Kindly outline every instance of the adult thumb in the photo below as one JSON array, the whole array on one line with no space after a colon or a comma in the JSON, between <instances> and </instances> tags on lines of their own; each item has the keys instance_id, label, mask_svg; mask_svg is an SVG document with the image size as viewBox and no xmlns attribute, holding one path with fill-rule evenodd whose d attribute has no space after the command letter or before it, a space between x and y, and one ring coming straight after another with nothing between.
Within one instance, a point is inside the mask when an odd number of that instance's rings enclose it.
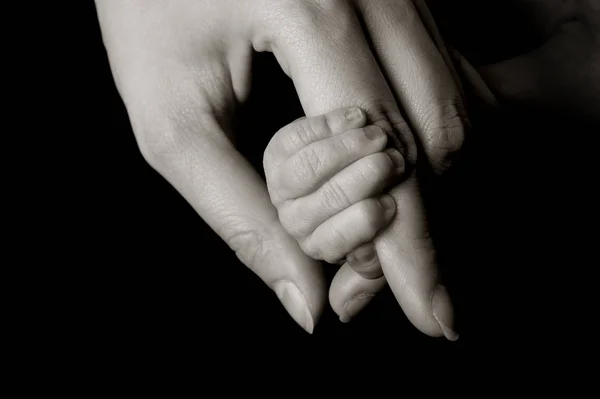
<instances>
[{"instance_id":1,"label":"adult thumb","mask_svg":"<svg viewBox=\"0 0 600 399\"><path fill-rule=\"evenodd\" d=\"M288 312L296 322L310 334L322 311L327 297L327 293L321 264L304 254L295 240L285 232L279 221L277 211L270 201L265 182L227 138L212 115L207 115L203 123L193 125L201 134L186 135L185 145L177 145L176 149L162 150L147 158L153 167L178 190L212 229L225 241L243 263L262 279L277 295Z\"/></svg>"}]
</instances>

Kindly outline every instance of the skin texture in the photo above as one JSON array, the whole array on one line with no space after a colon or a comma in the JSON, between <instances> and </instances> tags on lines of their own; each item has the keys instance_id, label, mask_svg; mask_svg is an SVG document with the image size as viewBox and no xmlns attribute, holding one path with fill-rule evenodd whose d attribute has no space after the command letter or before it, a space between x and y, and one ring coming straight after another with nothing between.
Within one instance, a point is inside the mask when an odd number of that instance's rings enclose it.
<instances>
[{"instance_id":1,"label":"skin texture","mask_svg":"<svg viewBox=\"0 0 600 399\"><path fill-rule=\"evenodd\" d=\"M394 217L396 204L390 196L382 195L385 189L398 183L405 170L404 158L396 148L386 148L387 136L379 126L366 126L366 115L358 108L342 108L314 118L301 118L279 130L269 142L264 155L264 167L268 189L272 203L276 206L282 226L299 244L305 253L315 259L336 263L346 258L356 272L366 278L378 278L383 275L372 241L378 232L388 225ZM353 252L362 247L362 251Z\"/></svg>"},{"instance_id":2,"label":"skin texture","mask_svg":"<svg viewBox=\"0 0 600 399\"><path fill-rule=\"evenodd\" d=\"M419 160L441 173L462 144L464 123L459 86L449 60L452 56L466 85L473 87L481 100L495 106L506 103L554 109L597 121L600 95L599 62L599 4L593 0L556 1L534 0L489 1L459 0L452 2L433 0L427 2L447 41L458 51L445 51L422 1L362 1L265 1L247 2L227 0L169 2L97 0L97 8L116 83L125 102L141 150L150 164L181 192L207 222L280 297L291 315L310 332L324 307L326 292L318 264L303 254L294 240L284 233L263 183L231 144L237 133L231 129L232 109L248 95L251 49L274 52L283 69L294 81L307 115L316 116L344 106L357 105L365 109L370 120L386 130L412 166L417 163L412 138L425 150ZM391 287L411 321L424 332L437 337L442 333L431 314L435 303L451 324L451 312L448 301L430 301L437 278L432 247L427 239L421 203L415 191L415 176L391 193L397 204L396 216L388 232L375 244ZM365 279L346 264L340 270L329 291L331 304L344 321L363 307L386 281ZM397 103L414 129L409 134ZM369 40L373 53L363 44Z\"/></svg>"},{"instance_id":3,"label":"skin texture","mask_svg":"<svg viewBox=\"0 0 600 399\"><path fill-rule=\"evenodd\" d=\"M465 122L460 90L446 52L441 51L422 21L424 3L405 0L355 1L321 0L264 0L251 2L239 0L178 0L169 2L141 0L97 0L96 5L104 39L116 84L124 101L142 154L153 168L169 181L250 269L274 290L292 317L311 333L326 303L327 295L320 264L304 254L296 241L283 230L264 183L233 145L234 136L248 133L232 129L233 110L249 93L251 51L272 51L285 72L292 78L307 118L355 105L364 110L369 124L380 126L404 157L407 171L404 180L389 191L396 205L395 217L374 243L386 279L364 279L347 264L342 266L328 292L332 309L345 319L360 310L356 298L364 305L387 281L410 322L427 335L455 339L452 304L445 288L440 284L433 245L430 239L416 171L422 164L439 174L445 170L463 143Z\"/></svg>"}]
</instances>

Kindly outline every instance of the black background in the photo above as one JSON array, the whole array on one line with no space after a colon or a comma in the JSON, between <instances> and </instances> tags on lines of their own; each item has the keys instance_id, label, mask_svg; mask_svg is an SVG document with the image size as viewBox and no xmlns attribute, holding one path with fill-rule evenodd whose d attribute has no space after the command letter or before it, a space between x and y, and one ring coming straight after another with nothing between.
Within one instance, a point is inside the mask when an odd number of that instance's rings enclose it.
<instances>
[{"instance_id":1,"label":"black background","mask_svg":"<svg viewBox=\"0 0 600 399\"><path fill-rule=\"evenodd\" d=\"M28 387L67 386L83 381L88 388L127 383L148 387L164 381L178 381L226 390L244 387L285 393L274 388L278 382L287 382L288 391L327 381L334 387L388 387L398 394L413 383L412 374L434 382L452 373L452 383L442 385L447 392L466 390L483 376L511 382L518 370L527 380L542 368L557 369L584 364L595 341L597 310L593 304L592 274L597 265L592 193L596 184L592 141L599 130L560 115L510 109L493 114L472 105L473 126L462 161L446 179L429 190L442 266L456 303L461 338L455 343L423 336L408 323L388 290L382 293L348 325L341 324L329 308L311 337L296 326L272 293L248 270L165 181L144 162L137 148L125 110L112 81L92 2L77 2L66 7L73 17L53 19L24 50L21 71L34 76L14 100L21 126L20 142L6 156L16 156L15 188L10 191L18 204L7 210L16 221L8 245L13 260L7 262L18 275L9 281L11 296L8 307L15 312L15 345ZM269 54L256 55L254 89L248 102L239 111L239 120L250 134L240 137L239 147L258 165L270 134L302 114L291 83Z\"/></svg>"}]
</instances>

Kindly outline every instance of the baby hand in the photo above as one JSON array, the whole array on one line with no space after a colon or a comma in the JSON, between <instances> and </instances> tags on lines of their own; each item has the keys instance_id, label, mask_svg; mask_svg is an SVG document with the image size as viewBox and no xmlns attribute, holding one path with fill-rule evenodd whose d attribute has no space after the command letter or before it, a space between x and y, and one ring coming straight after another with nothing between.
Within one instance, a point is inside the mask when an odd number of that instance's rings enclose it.
<instances>
[{"instance_id":1,"label":"baby hand","mask_svg":"<svg viewBox=\"0 0 600 399\"><path fill-rule=\"evenodd\" d=\"M394 217L396 206L392 196L382 194L384 190L398 180L404 171L404 159L396 149L386 149L387 135L377 126L367 126L364 112L357 108L347 108L333 111L325 115L308 118L300 118L278 131L271 140L264 153L264 166L269 194L272 202L277 209L281 223L286 231L297 240L303 251L312 258L336 264L345 259L368 266L362 274L369 278L381 277L381 271L372 240ZM369 270L377 274L368 277Z\"/></svg>"}]
</instances>

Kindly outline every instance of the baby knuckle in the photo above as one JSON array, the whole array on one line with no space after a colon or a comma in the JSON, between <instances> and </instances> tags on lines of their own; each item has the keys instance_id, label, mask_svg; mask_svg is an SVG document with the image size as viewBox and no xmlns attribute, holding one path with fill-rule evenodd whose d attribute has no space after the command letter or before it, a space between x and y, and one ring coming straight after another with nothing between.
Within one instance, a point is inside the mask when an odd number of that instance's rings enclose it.
<instances>
[{"instance_id":1,"label":"baby knuckle","mask_svg":"<svg viewBox=\"0 0 600 399\"><path fill-rule=\"evenodd\" d=\"M347 156L351 154L356 153L359 148L361 147L360 138L357 134L343 134L338 136L339 139L335 142L335 152L341 156Z\"/></svg>"},{"instance_id":2,"label":"baby knuckle","mask_svg":"<svg viewBox=\"0 0 600 399\"><path fill-rule=\"evenodd\" d=\"M294 158L292 170L293 175L292 177L295 182L299 184L303 184L315 180L319 175L323 167L321 156L314 148L306 147L298 153Z\"/></svg>"},{"instance_id":3,"label":"baby knuckle","mask_svg":"<svg viewBox=\"0 0 600 399\"><path fill-rule=\"evenodd\" d=\"M344 209L351 205L351 201L349 197L343 188L335 180L331 180L322 185L321 202L321 206L325 209Z\"/></svg>"},{"instance_id":4,"label":"baby knuckle","mask_svg":"<svg viewBox=\"0 0 600 399\"><path fill-rule=\"evenodd\" d=\"M311 135L308 129L306 119L298 122L293 125L293 130L287 135L287 139L289 143L289 148L302 148L306 146L310 143L311 139Z\"/></svg>"}]
</instances>

